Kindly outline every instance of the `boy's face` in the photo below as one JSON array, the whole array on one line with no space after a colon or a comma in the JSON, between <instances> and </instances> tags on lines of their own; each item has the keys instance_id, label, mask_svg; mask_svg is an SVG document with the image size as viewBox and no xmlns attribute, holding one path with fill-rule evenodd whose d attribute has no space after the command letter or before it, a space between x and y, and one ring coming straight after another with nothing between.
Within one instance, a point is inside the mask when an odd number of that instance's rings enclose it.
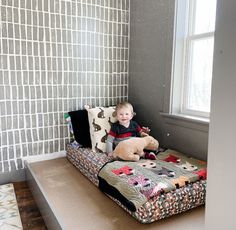
<instances>
[{"instance_id":1,"label":"boy's face","mask_svg":"<svg viewBox=\"0 0 236 230\"><path fill-rule=\"evenodd\" d=\"M130 121L133 117L133 112L129 109L131 108L122 108L118 110L117 113L117 118L120 124L126 127L129 125Z\"/></svg>"}]
</instances>

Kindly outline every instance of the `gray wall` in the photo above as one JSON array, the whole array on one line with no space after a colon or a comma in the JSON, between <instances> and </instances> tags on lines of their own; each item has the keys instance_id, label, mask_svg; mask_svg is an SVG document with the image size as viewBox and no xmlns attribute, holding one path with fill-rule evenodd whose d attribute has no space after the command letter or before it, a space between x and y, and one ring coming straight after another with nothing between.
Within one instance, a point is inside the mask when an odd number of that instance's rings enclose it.
<instances>
[{"instance_id":1,"label":"gray wall","mask_svg":"<svg viewBox=\"0 0 236 230\"><path fill-rule=\"evenodd\" d=\"M129 86L129 100L134 105L139 123L150 127L152 135L159 139L161 145L169 148L173 148L183 152L206 160L207 156L208 125L203 123L198 123L183 119L177 119L173 117L167 117L160 114L160 112L169 112L170 90L172 63L172 55L173 33L175 6L176 1L170 0L136 0L130 2L130 45Z\"/></svg>"},{"instance_id":2,"label":"gray wall","mask_svg":"<svg viewBox=\"0 0 236 230\"><path fill-rule=\"evenodd\" d=\"M235 210L236 202L235 193L236 189L235 168L236 157L235 152L236 108L235 104L236 92L236 64L236 48L235 44L236 38L236 25L235 27L236 16L235 12L236 8L236 0L218 0L215 39L215 45L212 90L211 113L211 119L209 131L208 167L208 179L207 192L205 229L208 230L214 229L215 230L232 230L236 228L235 221Z\"/></svg>"},{"instance_id":3,"label":"gray wall","mask_svg":"<svg viewBox=\"0 0 236 230\"><path fill-rule=\"evenodd\" d=\"M82 108L84 104L99 105L112 105L121 100L127 99L128 83L129 17L129 0L107 1L83 0L79 1L75 0L68 1L62 0L20 0L0 0L0 7L0 175L1 179L5 173L18 171L24 167L22 158L27 156L48 154L65 150L65 146L69 139L69 132L63 116L66 112Z\"/></svg>"}]
</instances>

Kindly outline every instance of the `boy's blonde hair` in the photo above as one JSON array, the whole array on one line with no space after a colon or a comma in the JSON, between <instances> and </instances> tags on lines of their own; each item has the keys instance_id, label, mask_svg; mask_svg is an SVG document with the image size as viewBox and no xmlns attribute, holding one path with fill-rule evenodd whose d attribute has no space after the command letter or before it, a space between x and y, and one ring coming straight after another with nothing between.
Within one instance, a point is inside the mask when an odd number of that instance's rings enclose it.
<instances>
[{"instance_id":1,"label":"boy's blonde hair","mask_svg":"<svg viewBox=\"0 0 236 230\"><path fill-rule=\"evenodd\" d=\"M117 113L117 112L119 109L126 108L130 109L130 110L133 115L133 116L137 114L133 111L133 107L129 102L123 101L125 102L121 102L116 105L115 112L114 113L116 117Z\"/></svg>"}]
</instances>

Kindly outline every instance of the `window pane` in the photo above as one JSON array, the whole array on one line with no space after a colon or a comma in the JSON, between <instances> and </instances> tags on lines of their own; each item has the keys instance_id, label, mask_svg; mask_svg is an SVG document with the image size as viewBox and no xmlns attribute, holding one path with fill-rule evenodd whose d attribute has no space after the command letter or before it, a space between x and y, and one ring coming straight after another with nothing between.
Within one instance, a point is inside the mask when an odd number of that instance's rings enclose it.
<instances>
[{"instance_id":1,"label":"window pane","mask_svg":"<svg viewBox=\"0 0 236 230\"><path fill-rule=\"evenodd\" d=\"M213 32L215 28L215 23L216 5L216 0L196 0L196 10L194 24L194 34L197 34L209 32Z\"/></svg>"},{"instance_id":2,"label":"window pane","mask_svg":"<svg viewBox=\"0 0 236 230\"><path fill-rule=\"evenodd\" d=\"M207 38L209 39L204 39L192 41L192 47L191 45L192 55L190 70L189 89L188 98L187 109L201 111L206 112L210 112L210 100L211 88L212 70L213 58L214 38Z\"/></svg>"}]
</instances>

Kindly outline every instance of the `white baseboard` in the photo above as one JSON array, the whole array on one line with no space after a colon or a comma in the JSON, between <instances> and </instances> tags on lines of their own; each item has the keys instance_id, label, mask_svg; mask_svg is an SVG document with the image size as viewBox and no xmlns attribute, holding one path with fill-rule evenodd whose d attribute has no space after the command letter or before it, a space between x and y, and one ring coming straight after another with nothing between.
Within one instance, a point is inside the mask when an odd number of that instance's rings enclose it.
<instances>
[{"instance_id":1,"label":"white baseboard","mask_svg":"<svg viewBox=\"0 0 236 230\"><path fill-rule=\"evenodd\" d=\"M59 152L55 152L53 153L40 155L32 156L23 157L22 160L23 162L27 161L25 162L29 163L41 161L49 160L57 158L65 157L66 155L66 151L61 151Z\"/></svg>"}]
</instances>

